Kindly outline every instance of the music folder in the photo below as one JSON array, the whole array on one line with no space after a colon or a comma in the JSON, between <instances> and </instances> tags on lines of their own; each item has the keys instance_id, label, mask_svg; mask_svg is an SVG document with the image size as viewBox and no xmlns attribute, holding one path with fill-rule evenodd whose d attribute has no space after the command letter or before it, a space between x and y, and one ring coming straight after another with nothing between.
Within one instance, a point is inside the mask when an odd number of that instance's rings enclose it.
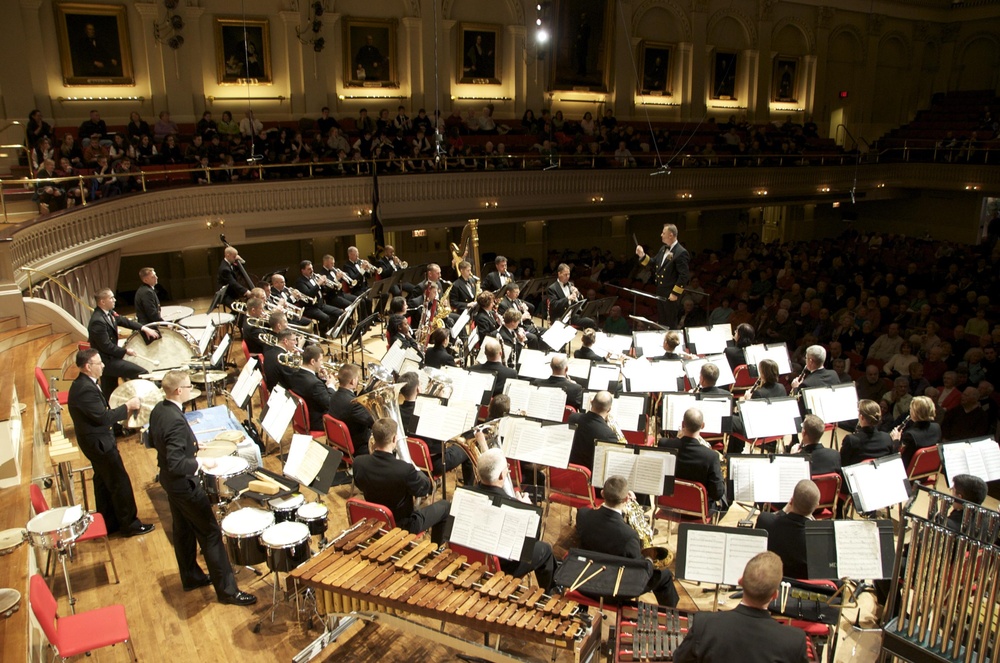
<instances>
[{"instance_id":1,"label":"music folder","mask_svg":"<svg viewBox=\"0 0 1000 663\"><path fill-rule=\"evenodd\" d=\"M733 338L731 325L729 323L699 327L689 327L685 329L687 340L686 346L692 354L706 355L724 353L728 344Z\"/></svg>"},{"instance_id":2,"label":"music folder","mask_svg":"<svg viewBox=\"0 0 1000 663\"><path fill-rule=\"evenodd\" d=\"M911 493L911 488L900 454L894 454L842 468L842 472L849 492L859 512L871 512L907 501Z\"/></svg>"},{"instance_id":3,"label":"music folder","mask_svg":"<svg viewBox=\"0 0 1000 663\"><path fill-rule=\"evenodd\" d=\"M678 530L678 543L676 557L676 577L685 580L736 586L748 561L756 555L767 550L768 533L764 530L681 523Z\"/></svg>"},{"instance_id":4,"label":"music folder","mask_svg":"<svg viewBox=\"0 0 1000 663\"><path fill-rule=\"evenodd\" d=\"M594 487L602 488L608 476L622 475L627 479L629 489L638 494L653 495L673 495L675 483L676 463L678 450L674 449L625 444L615 441L595 441L594 461L591 482Z\"/></svg>"},{"instance_id":5,"label":"music folder","mask_svg":"<svg viewBox=\"0 0 1000 663\"><path fill-rule=\"evenodd\" d=\"M858 419L858 399L856 387L852 383L840 384L842 385L807 388L802 390L804 400L807 411L818 416L826 424Z\"/></svg>"},{"instance_id":6,"label":"music folder","mask_svg":"<svg viewBox=\"0 0 1000 663\"><path fill-rule=\"evenodd\" d=\"M740 407L740 413L743 419L747 439L785 436L798 434L801 425L802 417L797 398L786 397L773 399L753 399L741 402Z\"/></svg>"},{"instance_id":7,"label":"music folder","mask_svg":"<svg viewBox=\"0 0 1000 663\"><path fill-rule=\"evenodd\" d=\"M284 462L283 474L320 495L326 495L334 483L336 474L344 455L342 451L316 441L309 436L295 434L291 442L288 454L278 458Z\"/></svg>"},{"instance_id":8,"label":"music folder","mask_svg":"<svg viewBox=\"0 0 1000 663\"><path fill-rule=\"evenodd\" d=\"M703 433L718 434L732 432L732 417L733 401L729 395L713 395L664 392L661 402L661 430L677 431L681 429L684 412L691 408L697 408L702 412L704 420Z\"/></svg>"},{"instance_id":9,"label":"music folder","mask_svg":"<svg viewBox=\"0 0 1000 663\"><path fill-rule=\"evenodd\" d=\"M892 577L895 554L892 520L885 519L874 521L840 521L832 520L805 522L805 535L808 575L809 580L850 578L856 580L880 579Z\"/></svg>"},{"instance_id":10,"label":"music folder","mask_svg":"<svg viewBox=\"0 0 1000 663\"><path fill-rule=\"evenodd\" d=\"M727 477L728 491L736 502L751 503L786 503L790 500L797 482L811 478L809 459L803 455L738 455L734 454L727 457L728 466Z\"/></svg>"},{"instance_id":11,"label":"music folder","mask_svg":"<svg viewBox=\"0 0 1000 663\"><path fill-rule=\"evenodd\" d=\"M255 356L251 356L247 361L242 369L232 390L232 398L237 407L241 409L245 408L254 390L256 390L263 377L258 365L260 363Z\"/></svg>"},{"instance_id":12,"label":"music folder","mask_svg":"<svg viewBox=\"0 0 1000 663\"><path fill-rule=\"evenodd\" d=\"M474 550L505 559L531 563L533 544L540 539L543 509L503 495L490 494L466 487L458 487L453 495L449 516L445 526L445 539Z\"/></svg>"}]
</instances>

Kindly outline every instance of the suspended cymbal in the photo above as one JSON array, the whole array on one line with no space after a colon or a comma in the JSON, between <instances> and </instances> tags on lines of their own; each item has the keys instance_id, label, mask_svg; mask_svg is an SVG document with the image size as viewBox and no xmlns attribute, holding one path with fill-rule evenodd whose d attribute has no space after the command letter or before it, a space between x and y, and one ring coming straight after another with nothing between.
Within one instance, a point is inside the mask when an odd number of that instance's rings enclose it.
<instances>
[{"instance_id":1,"label":"suspended cymbal","mask_svg":"<svg viewBox=\"0 0 1000 663\"><path fill-rule=\"evenodd\" d=\"M190 377L191 381L203 384L206 382L206 374L209 382L215 382L224 381L228 375L225 371L207 370L209 371L190 371Z\"/></svg>"},{"instance_id":2,"label":"suspended cymbal","mask_svg":"<svg viewBox=\"0 0 1000 663\"><path fill-rule=\"evenodd\" d=\"M188 393L186 399L182 402L187 403L193 401L201 397L202 391L193 387Z\"/></svg>"},{"instance_id":3,"label":"suspended cymbal","mask_svg":"<svg viewBox=\"0 0 1000 663\"><path fill-rule=\"evenodd\" d=\"M151 411L155 405L164 399L164 393L155 383L145 380L131 380L116 388L109 399L110 408L116 408L124 404L133 397L138 397L140 401L140 409L132 413L126 421L126 426L133 429L140 428L148 424Z\"/></svg>"}]
</instances>

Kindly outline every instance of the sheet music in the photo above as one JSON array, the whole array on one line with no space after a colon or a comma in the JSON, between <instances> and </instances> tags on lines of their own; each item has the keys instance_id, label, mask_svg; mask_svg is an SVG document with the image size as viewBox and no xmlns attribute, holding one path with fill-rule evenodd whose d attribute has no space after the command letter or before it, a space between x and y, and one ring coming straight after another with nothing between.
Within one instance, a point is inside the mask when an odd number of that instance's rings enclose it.
<instances>
[{"instance_id":1,"label":"sheet music","mask_svg":"<svg viewBox=\"0 0 1000 663\"><path fill-rule=\"evenodd\" d=\"M640 396L632 396L622 395L613 399L611 413L622 430L633 431L637 431L642 430L640 426L640 421L644 419L646 404L645 398Z\"/></svg>"},{"instance_id":2,"label":"sheet music","mask_svg":"<svg viewBox=\"0 0 1000 663\"><path fill-rule=\"evenodd\" d=\"M479 394L477 402L484 404L489 402L493 392L496 380L496 374L489 372L483 373L468 371L465 385L470 395Z\"/></svg>"},{"instance_id":3,"label":"sheet music","mask_svg":"<svg viewBox=\"0 0 1000 663\"><path fill-rule=\"evenodd\" d=\"M632 335L610 334L598 331L595 334L595 342L592 349L597 355L605 356L610 353L621 354L625 354L631 349L633 339Z\"/></svg>"},{"instance_id":4,"label":"sheet music","mask_svg":"<svg viewBox=\"0 0 1000 663\"><path fill-rule=\"evenodd\" d=\"M698 399L694 394L664 392L662 400L661 411L664 430L681 430L684 412L690 408L698 408L702 413L705 425L701 432L712 434L717 434L725 432L724 420L730 419L732 415L732 399L727 397Z\"/></svg>"},{"instance_id":5,"label":"sheet music","mask_svg":"<svg viewBox=\"0 0 1000 663\"><path fill-rule=\"evenodd\" d=\"M461 313L450 331L451 337L453 339L457 338L461 332L471 320L471 306L467 306Z\"/></svg>"},{"instance_id":6,"label":"sheet music","mask_svg":"<svg viewBox=\"0 0 1000 663\"><path fill-rule=\"evenodd\" d=\"M685 555L685 566L682 579L686 580L716 583L721 583L725 576L726 562L724 553L727 541L727 533L692 529L687 531ZM680 569L677 574L680 578Z\"/></svg>"},{"instance_id":7,"label":"sheet music","mask_svg":"<svg viewBox=\"0 0 1000 663\"><path fill-rule=\"evenodd\" d=\"M453 496L450 513L454 518L451 536L452 541L470 548L507 559L519 559L525 537L537 537L540 523L539 510L518 508L505 504L494 506L490 497L465 488L458 488Z\"/></svg>"},{"instance_id":8,"label":"sheet music","mask_svg":"<svg viewBox=\"0 0 1000 663\"><path fill-rule=\"evenodd\" d=\"M532 510L516 508L502 503L499 509L503 516L503 525L501 529L497 555L505 559L520 559L525 537L535 537L537 533L537 526L540 521L538 514Z\"/></svg>"},{"instance_id":9,"label":"sheet music","mask_svg":"<svg viewBox=\"0 0 1000 663\"><path fill-rule=\"evenodd\" d=\"M542 334L541 340L554 350L558 350L574 339L578 330L567 325L561 321L557 320Z\"/></svg>"},{"instance_id":10,"label":"sheet music","mask_svg":"<svg viewBox=\"0 0 1000 663\"><path fill-rule=\"evenodd\" d=\"M472 348L476 347L479 343L480 339L479 330L474 328L468 335L466 343L466 348Z\"/></svg>"},{"instance_id":11,"label":"sheet music","mask_svg":"<svg viewBox=\"0 0 1000 663\"><path fill-rule=\"evenodd\" d=\"M594 460L591 481L592 486L602 488L606 477L605 473L606 459L607 454L622 450L626 447L619 443L608 441L599 441L595 443Z\"/></svg>"},{"instance_id":12,"label":"sheet music","mask_svg":"<svg viewBox=\"0 0 1000 663\"><path fill-rule=\"evenodd\" d=\"M210 321L203 330L198 343L199 355L203 357L206 353L211 342L215 335L215 325Z\"/></svg>"},{"instance_id":13,"label":"sheet music","mask_svg":"<svg viewBox=\"0 0 1000 663\"><path fill-rule=\"evenodd\" d=\"M420 369L420 362L419 357L415 358L410 357L409 353L402 363L398 373L401 375L410 372L418 372ZM411 349L408 349L408 354L409 352Z\"/></svg>"},{"instance_id":14,"label":"sheet music","mask_svg":"<svg viewBox=\"0 0 1000 663\"><path fill-rule=\"evenodd\" d=\"M213 353L210 362L212 366L219 364L229 345L231 339L229 334L227 333L220 342Z\"/></svg>"},{"instance_id":15,"label":"sheet music","mask_svg":"<svg viewBox=\"0 0 1000 663\"><path fill-rule=\"evenodd\" d=\"M403 362L406 356L401 339L397 338L392 345L383 356L380 363L387 368L399 373Z\"/></svg>"},{"instance_id":16,"label":"sheet music","mask_svg":"<svg viewBox=\"0 0 1000 663\"><path fill-rule=\"evenodd\" d=\"M725 571L721 583L726 585L737 586L740 578L748 562L759 553L767 551L767 537L757 536L749 536L737 534L727 534L724 556Z\"/></svg>"},{"instance_id":17,"label":"sheet music","mask_svg":"<svg viewBox=\"0 0 1000 663\"><path fill-rule=\"evenodd\" d=\"M629 488L635 492L651 495L663 495L664 476L672 476L673 472L668 473L667 466L671 461L675 461L673 454L662 452L653 452L636 454L632 449L626 447L621 450L613 449L604 454L604 482L610 476L621 475L627 479Z\"/></svg>"},{"instance_id":18,"label":"sheet music","mask_svg":"<svg viewBox=\"0 0 1000 663\"><path fill-rule=\"evenodd\" d=\"M240 373L234 386L232 392L232 398L239 408L244 408L251 394L257 388L263 376L258 368L259 363L256 357L251 356L247 361Z\"/></svg>"},{"instance_id":19,"label":"sheet music","mask_svg":"<svg viewBox=\"0 0 1000 663\"><path fill-rule=\"evenodd\" d=\"M531 379L544 379L551 375L550 357L539 351L526 348L522 348L519 358L518 376L525 377Z\"/></svg>"},{"instance_id":20,"label":"sheet music","mask_svg":"<svg viewBox=\"0 0 1000 663\"><path fill-rule=\"evenodd\" d=\"M311 436L307 435L294 434L290 443L289 452L282 471L284 475L294 479L300 483L307 486L311 484L322 469L323 465L329 454L329 450L322 445L314 441Z\"/></svg>"},{"instance_id":21,"label":"sheet music","mask_svg":"<svg viewBox=\"0 0 1000 663\"><path fill-rule=\"evenodd\" d=\"M844 467L842 471L850 491L858 496L859 511L868 512L895 505L908 499L906 471L901 459L898 455L878 463L870 462Z\"/></svg>"},{"instance_id":22,"label":"sheet music","mask_svg":"<svg viewBox=\"0 0 1000 663\"><path fill-rule=\"evenodd\" d=\"M519 379L507 379L504 385L504 394L510 398L510 413L526 413L533 393L534 389L528 381Z\"/></svg>"},{"instance_id":23,"label":"sheet music","mask_svg":"<svg viewBox=\"0 0 1000 663\"><path fill-rule=\"evenodd\" d=\"M508 345L497 339L500 343L503 357L503 363L506 365L512 350ZM487 359L485 351L485 343L480 345L480 347L476 359L476 363L479 364L485 363Z\"/></svg>"},{"instance_id":24,"label":"sheet music","mask_svg":"<svg viewBox=\"0 0 1000 663\"><path fill-rule=\"evenodd\" d=\"M728 345L727 341L732 340L732 329L730 324L719 324L708 327L689 327L685 329L687 340L687 347L697 354L704 355L723 353Z\"/></svg>"},{"instance_id":25,"label":"sheet music","mask_svg":"<svg viewBox=\"0 0 1000 663\"><path fill-rule=\"evenodd\" d=\"M950 488L953 483L953 477L962 474L970 474L978 477L987 482L1000 479L1000 448L992 438L981 438L943 444L939 447L946 472L946 477Z\"/></svg>"},{"instance_id":26,"label":"sheet music","mask_svg":"<svg viewBox=\"0 0 1000 663\"><path fill-rule=\"evenodd\" d=\"M788 350L786 344L780 343L778 344L757 344L748 346L744 349L747 365L756 367L764 359L773 359L778 365L780 375L790 374L792 371Z\"/></svg>"},{"instance_id":27,"label":"sheet music","mask_svg":"<svg viewBox=\"0 0 1000 663\"><path fill-rule=\"evenodd\" d=\"M592 363L590 360L578 358L569 358L568 361L567 372L569 377L576 378L583 380L588 380L591 369Z\"/></svg>"},{"instance_id":28,"label":"sheet music","mask_svg":"<svg viewBox=\"0 0 1000 663\"><path fill-rule=\"evenodd\" d=\"M524 428L540 428L542 424L539 421L516 416L505 416L500 419L498 430L498 435L501 440L506 440L507 438L518 434L519 429Z\"/></svg>"},{"instance_id":29,"label":"sheet music","mask_svg":"<svg viewBox=\"0 0 1000 663\"><path fill-rule=\"evenodd\" d=\"M734 500L740 502L789 502L796 486L799 481L810 478L810 468L808 460L804 457L794 456L783 456L751 458L734 456L729 459L729 470L734 486Z\"/></svg>"},{"instance_id":30,"label":"sheet music","mask_svg":"<svg viewBox=\"0 0 1000 663\"><path fill-rule=\"evenodd\" d=\"M588 389L599 390L607 390L610 382L619 380L620 376L620 370L617 365L609 364L594 364L590 370L588 385Z\"/></svg>"},{"instance_id":31,"label":"sheet music","mask_svg":"<svg viewBox=\"0 0 1000 663\"><path fill-rule=\"evenodd\" d=\"M678 379L684 376L683 362L677 361L664 361L650 362L645 359L637 359L629 361L625 361L622 370L628 380L626 392L653 392L676 391L679 387Z\"/></svg>"},{"instance_id":32,"label":"sheet music","mask_svg":"<svg viewBox=\"0 0 1000 663\"><path fill-rule=\"evenodd\" d=\"M448 405L444 405L435 399L427 399L422 407L415 433L417 437L438 440L447 440L469 430L475 425L476 415L476 407L472 404L455 403Z\"/></svg>"},{"instance_id":33,"label":"sheet music","mask_svg":"<svg viewBox=\"0 0 1000 663\"><path fill-rule=\"evenodd\" d=\"M715 386L724 387L733 384L735 380L731 367L724 354L713 354L705 357L684 362L684 369L692 385L697 385L699 382L699 376L702 365L709 363L714 364L719 370L719 376Z\"/></svg>"},{"instance_id":34,"label":"sheet music","mask_svg":"<svg viewBox=\"0 0 1000 663\"><path fill-rule=\"evenodd\" d=\"M291 421L295 411L295 404L281 385L276 385L272 391L268 400L268 410L261 424L264 429L272 439L280 441L284 435Z\"/></svg>"},{"instance_id":35,"label":"sheet music","mask_svg":"<svg viewBox=\"0 0 1000 663\"><path fill-rule=\"evenodd\" d=\"M740 410L744 423L747 438L772 437L798 434L798 421L801 417L798 401L792 398L770 400L762 399L743 401L740 406Z\"/></svg>"},{"instance_id":36,"label":"sheet music","mask_svg":"<svg viewBox=\"0 0 1000 663\"><path fill-rule=\"evenodd\" d=\"M804 396L807 410L820 417L824 423L832 423L857 419L858 403L857 391L853 384L845 384L834 387L824 387L803 389Z\"/></svg>"},{"instance_id":37,"label":"sheet music","mask_svg":"<svg viewBox=\"0 0 1000 663\"><path fill-rule=\"evenodd\" d=\"M527 405L526 416L551 421L561 422L564 418L567 395L563 390L555 387L535 387Z\"/></svg>"},{"instance_id":38,"label":"sheet music","mask_svg":"<svg viewBox=\"0 0 1000 663\"><path fill-rule=\"evenodd\" d=\"M633 332L633 345L636 350L636 356L640 357L661 356L664 354L663 343L666 332L655 330L653 331L643 331Z\"/></svg>"},{"instance_id":39,"label":"sheet music","mask_svg":"<svg viewBox=\"0 0 1000 663\"><path fill-rule=\"evenodd\" d=\"M880 579L884 577L878 522L861 520L834 520L837 570L838 577L856 579Z\"/></svg>"},{"instance_id":40,"label":"sheet music","mask_svg":"<svg viewBox=\"0 0 1000 663\"><path fill-rule=\"evenodd\" d=\"M519 426L503 439L503 449L505 457L543 465L564 469L568 466L573 440L573 431L567 426L541 426L535 427Z\"/></svg>"}]
</instances>

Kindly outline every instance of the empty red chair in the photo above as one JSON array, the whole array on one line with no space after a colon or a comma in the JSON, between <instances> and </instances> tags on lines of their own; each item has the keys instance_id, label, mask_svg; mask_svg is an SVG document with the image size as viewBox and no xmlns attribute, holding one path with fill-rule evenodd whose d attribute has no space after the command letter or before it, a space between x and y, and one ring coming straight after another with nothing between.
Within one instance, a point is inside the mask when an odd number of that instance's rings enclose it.
<instances>
[{"instance_id":1,"label":"empty red chair","mask_svg":"<svg viewBox=\"0 0 1000 663\"><path fill-rule=\"evenodd\" d=\"M701 483L676 478L673 495L667 496L658 496L656 501L657 507L656 517L661 517L674 522L695 522L703 524L708 524L714 519L709 510L709 500L707 491Z\"/></svg>"},{"instance_id":2,"label":"empty red chair","mask_svg":"<svg viewBox=\"0 0 1000 663\"><path fill-rule=\"evenodd\" d=\"M907 473L909 481L914 482L920 482L926 485L933 486L936 482L937 476L941 468L941 462L938 446L934 446L917 449L910 461Z\"/></svg>"},{"instance_id":3,"label":"empty red chair","mask_svg":"<svg viewBox=\"0 0 1000 663\"><path fill-rule=\"evenodd\" d=\"M842 479L838 473L833 472L826 474L811 476L812 481L816 484L820 492L819 504L813 514L814 518L819 520L836 518L835 517Z\"/></svg>"},{"instance_id":4,"label":"empty red chair","mask_svg":"<svg viewBox=\"0 0 1000 663\"><path fill-rule=\"evenodd\" d=\"M495 573L500 572L500 559L495 555L491 555L475 550L466 547L453 542L448 542L448 547L453 551L461 555L464 555L469 563L479 562L485 565L488 572Z\"/></svg>"},{"instance_id":5,"label":"empty red chair","mask_svg":"<svg viewBox=\"0 0 1000 663\"><path fill-rule=\"evenodd\" d=\"M355 497L349 497L346 503L347 513L349 522L351 526L362 519L371 519L380 521L384 523L387 529L394 529L396 526L392 512L387 507Z\"/></svg>"},{"instance_id":6,"label":"empty red chair","mask_svg":"<svg viewBox=\"0 0 1000 663\"><path fill-rule=\"evenodd\" d=\"M604 502L597 496L595 490L591 484L591 471L586 467L570 463L566 469L562 469L551 467L547 468L548 482L547 490L548 494L544 515L548 515L549 505L553 502L566 505L574 509L585 507L595 508Z\"/></svg>"}]
</instances>

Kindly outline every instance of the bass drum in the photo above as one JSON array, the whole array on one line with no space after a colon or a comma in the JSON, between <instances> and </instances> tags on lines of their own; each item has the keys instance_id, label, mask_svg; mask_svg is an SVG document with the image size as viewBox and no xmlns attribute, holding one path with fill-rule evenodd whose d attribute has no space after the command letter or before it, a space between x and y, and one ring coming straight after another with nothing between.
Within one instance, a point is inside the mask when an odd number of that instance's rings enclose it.
<instances>
[{"instance_id":1,"label":"bass drum","mask_svg":"<svg viewBox=\"0 0 1000 663\"><path fill-rule=\"evenodd\" d=\"M147 344L141 331L134 332L126 341L124 347L135 352L136 356L126 355L125 359L141 366L148 372L185 366L189 364L194 356L198 355L198 346L193 334L182 328L171 328L160 326L157 330L161 337Z\"/></svg>"}]
</instances>

